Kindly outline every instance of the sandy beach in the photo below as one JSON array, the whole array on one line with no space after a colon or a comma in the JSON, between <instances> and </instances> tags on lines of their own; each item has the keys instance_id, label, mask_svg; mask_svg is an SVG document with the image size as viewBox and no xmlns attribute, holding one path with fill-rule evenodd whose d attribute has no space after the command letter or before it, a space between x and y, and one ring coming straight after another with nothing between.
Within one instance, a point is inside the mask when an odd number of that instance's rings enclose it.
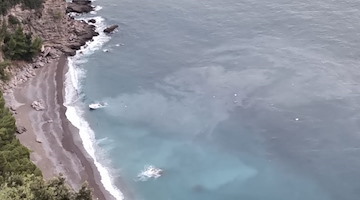
<instances>
[{"instance_id":1,"label":"sandy beach","mask_svg":"<svg viewBox=\"0 0 360 200\"><path fill-rule=\"evenodd\" d=\"M35 76L20 86L4 94L8 104L17 111L15 115L18 126L22 126L26 128L26 132L18 135L19 141L33 152L31 154L31 159L41 170L45 179L49 179L62 173L69 183L74 189L78 189L83 182L87 181L98 199L112 199L100 182L100 175L92 161L83 148L82 143L77 133L78 131L67 119L65 115L66 108L63 104L64 100L64 75L67 70L67 57L61 56L60 58L37 70ZM45 105L45 110L37 111L31 107L31 103L36 100L42 100Z\"/></svg>"}]
</instances>

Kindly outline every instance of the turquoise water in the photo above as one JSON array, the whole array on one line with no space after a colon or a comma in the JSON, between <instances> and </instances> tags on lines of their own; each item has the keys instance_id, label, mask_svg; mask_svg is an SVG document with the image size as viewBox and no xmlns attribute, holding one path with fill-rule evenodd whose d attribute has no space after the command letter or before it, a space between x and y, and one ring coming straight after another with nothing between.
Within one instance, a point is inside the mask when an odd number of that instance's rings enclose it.
<instances>
[{"instance_id":1,"label":"turquoise water","mask_svg":"<svg viewBox=\"0 0 360 200\"><path fill-rule=\"evenodd\" d=\"M297 2L286 0L266 1L210 0L206 1L182 0L137 1L121 0L98 0L93 3L103 8L90 16L102 16L107 24L120 24L120 29L109 38L103 40L103 46L89 55L82 57L83 62L76 66L84 71L80 80L82 98L74 103L80 109L95 134L98 160L109 169L116 186L124 193L126 199L151 200L358 200L360 196L360 179L359 96L360 14L357 1L307 1ZM138 181L137 176L147 164L163 168L164 173L160 178ZM109 107L93 112L87 111L86 105L95 101L106 101Z\"/></svg>"}]
</instances>

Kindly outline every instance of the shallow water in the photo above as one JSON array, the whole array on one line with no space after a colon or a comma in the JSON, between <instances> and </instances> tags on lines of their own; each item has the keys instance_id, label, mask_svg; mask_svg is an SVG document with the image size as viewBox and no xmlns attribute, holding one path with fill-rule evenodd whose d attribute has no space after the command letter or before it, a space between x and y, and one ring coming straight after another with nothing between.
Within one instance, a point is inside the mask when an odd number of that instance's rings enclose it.
<instances>
[{"instance_id":1,"label":"shallow water","mask_svg":"<svg viewBox=\"0 0 360 200\"><path fill-rule=\"evenodd\" d=\"M75 103L86 110L86 104L96 101L105 101L110 105L104 109L93 112L85 111L84 115L95 133L97 144L102 150L98 152L100 162L109 167L118 187L126 190L134 199L213 200L303 200L358 200L360 195L360 178L359 97L360 14L356 1L309 1L295 2L287 0L261 1L210 0L206 1L174 0L147 1L111 0L99 0L93 3L102 7L95 15L103 16L107 24L119 24L120 28L103 47L85 58L87 62L77 65L86 71L82 83L83 103ZM144 182L136 181L137 174L149 163L165 170L162 177Z\"/></svg>"}]
</instances>

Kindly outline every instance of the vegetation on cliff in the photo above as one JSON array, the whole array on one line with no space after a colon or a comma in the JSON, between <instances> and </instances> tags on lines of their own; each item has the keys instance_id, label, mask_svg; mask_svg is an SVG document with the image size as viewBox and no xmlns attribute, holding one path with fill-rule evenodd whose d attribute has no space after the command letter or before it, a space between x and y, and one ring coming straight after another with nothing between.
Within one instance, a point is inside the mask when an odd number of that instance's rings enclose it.
<instances>
[{"instance_id":1,"label":"vegetation on cliff","mask_svg":"<svg viewBox=\"0 0 360 200\"><path fill-rule=\"evenodd\" d=\"M91 191L85 183L79 191L75 191L67 185L65 180L61 175L49 181L44 180L41 172L34 163L31 162L29 149L22 145L16 137L16 126L15 119L9 109L5 105L5 101L0 91L0 200L91 200L92 196ZM7 68L12 65L12 61L32 61L40 50L42 45L42 39L39 37L33 37L29 30L24 31L22 27L24 27L24 18L19 20L17 17L12 15L9 10L20 3L24 9L37 9L42 8L42 4L44 0L0 0L0 14L4 20L0 21L0 51L1 57L6 59L0 63L0 80L7 80L9 77Z\"/></svg>"},{"instance_id":2,"label":"vegetation on cliff","mask_svg":"<svg viewBox=\"0 0 360 200\"><path fill-rule=\"evenodd\" d=\"M15 135L16 129L15 120L9 109L5 107L5 102L1 92L0 95L0 199L3 200L80 200L91 200L91 192L85 184L78 192L74 192L71 188L67 186L63 177L58 177L45 183L40 170L30 161L30 151L19 142Z\"/></svg>"},{"instance_id":3,"label":"vegetation on cliff","mask_svg":"<svg viewBox=\"0 0 360 200\"><path fill-rule=\"evenodd\" d=\"M42 45L42 41L39 37L31 38L33 37L29 34L25 34L22 28L19 26L13 34L9 33L5 34L3 47L2 48L4 54L6 58L13 60L20 60L31 61L34 56L40 51Z\"/></svg>"},{"instance_id":4,"label":"vegetation on cliff","mask_svg":"<svg viewBox=\"0 0 360 200\"><path fill-rule=\"evenodd\" d=\"M0 0L0 14L2 15L6 14L9 9L14 6L21 3L25 8L34 9L40 8L42 6L43 0Z\"/></svg>"}]
</instances>

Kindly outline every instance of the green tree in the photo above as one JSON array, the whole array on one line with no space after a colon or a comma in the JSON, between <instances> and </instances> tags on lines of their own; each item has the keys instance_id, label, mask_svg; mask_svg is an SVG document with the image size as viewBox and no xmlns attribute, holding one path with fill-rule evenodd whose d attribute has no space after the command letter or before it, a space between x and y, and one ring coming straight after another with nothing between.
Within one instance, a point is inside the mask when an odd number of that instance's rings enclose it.
<instances>
[{"instance_id":1,"label":"green tree","mask_svg":"<svg viewBox=\"0 0 360 200\"><path fill-rule=\"evenodd\" d=\"M15 132L16 128L15 124L15 120L8 108L5 107L5 101L0 91L0 200L91 200L92 198L91 191L85 183L78 192L74 192L66 183L65 179L61 176L47 182L43 180L41 172L30 160L30 151L24 146L23 146L15 136Z\"/></svg>"},{"instance_id":2,"label":"green tree","mask_svg":"<svg viewBox=\"0 0 360 200\"><path fill-rule=\"evenodd\" d=\"M19 26L13 34L7 34L4 39L3 51L6 58L13 60L22 60L29 61L40 51L42 44L42 40L38 37L36 37L33 41L30 34L26 34L24 33L22 28L20 27Z\"/></svg>"}]
</instances>

